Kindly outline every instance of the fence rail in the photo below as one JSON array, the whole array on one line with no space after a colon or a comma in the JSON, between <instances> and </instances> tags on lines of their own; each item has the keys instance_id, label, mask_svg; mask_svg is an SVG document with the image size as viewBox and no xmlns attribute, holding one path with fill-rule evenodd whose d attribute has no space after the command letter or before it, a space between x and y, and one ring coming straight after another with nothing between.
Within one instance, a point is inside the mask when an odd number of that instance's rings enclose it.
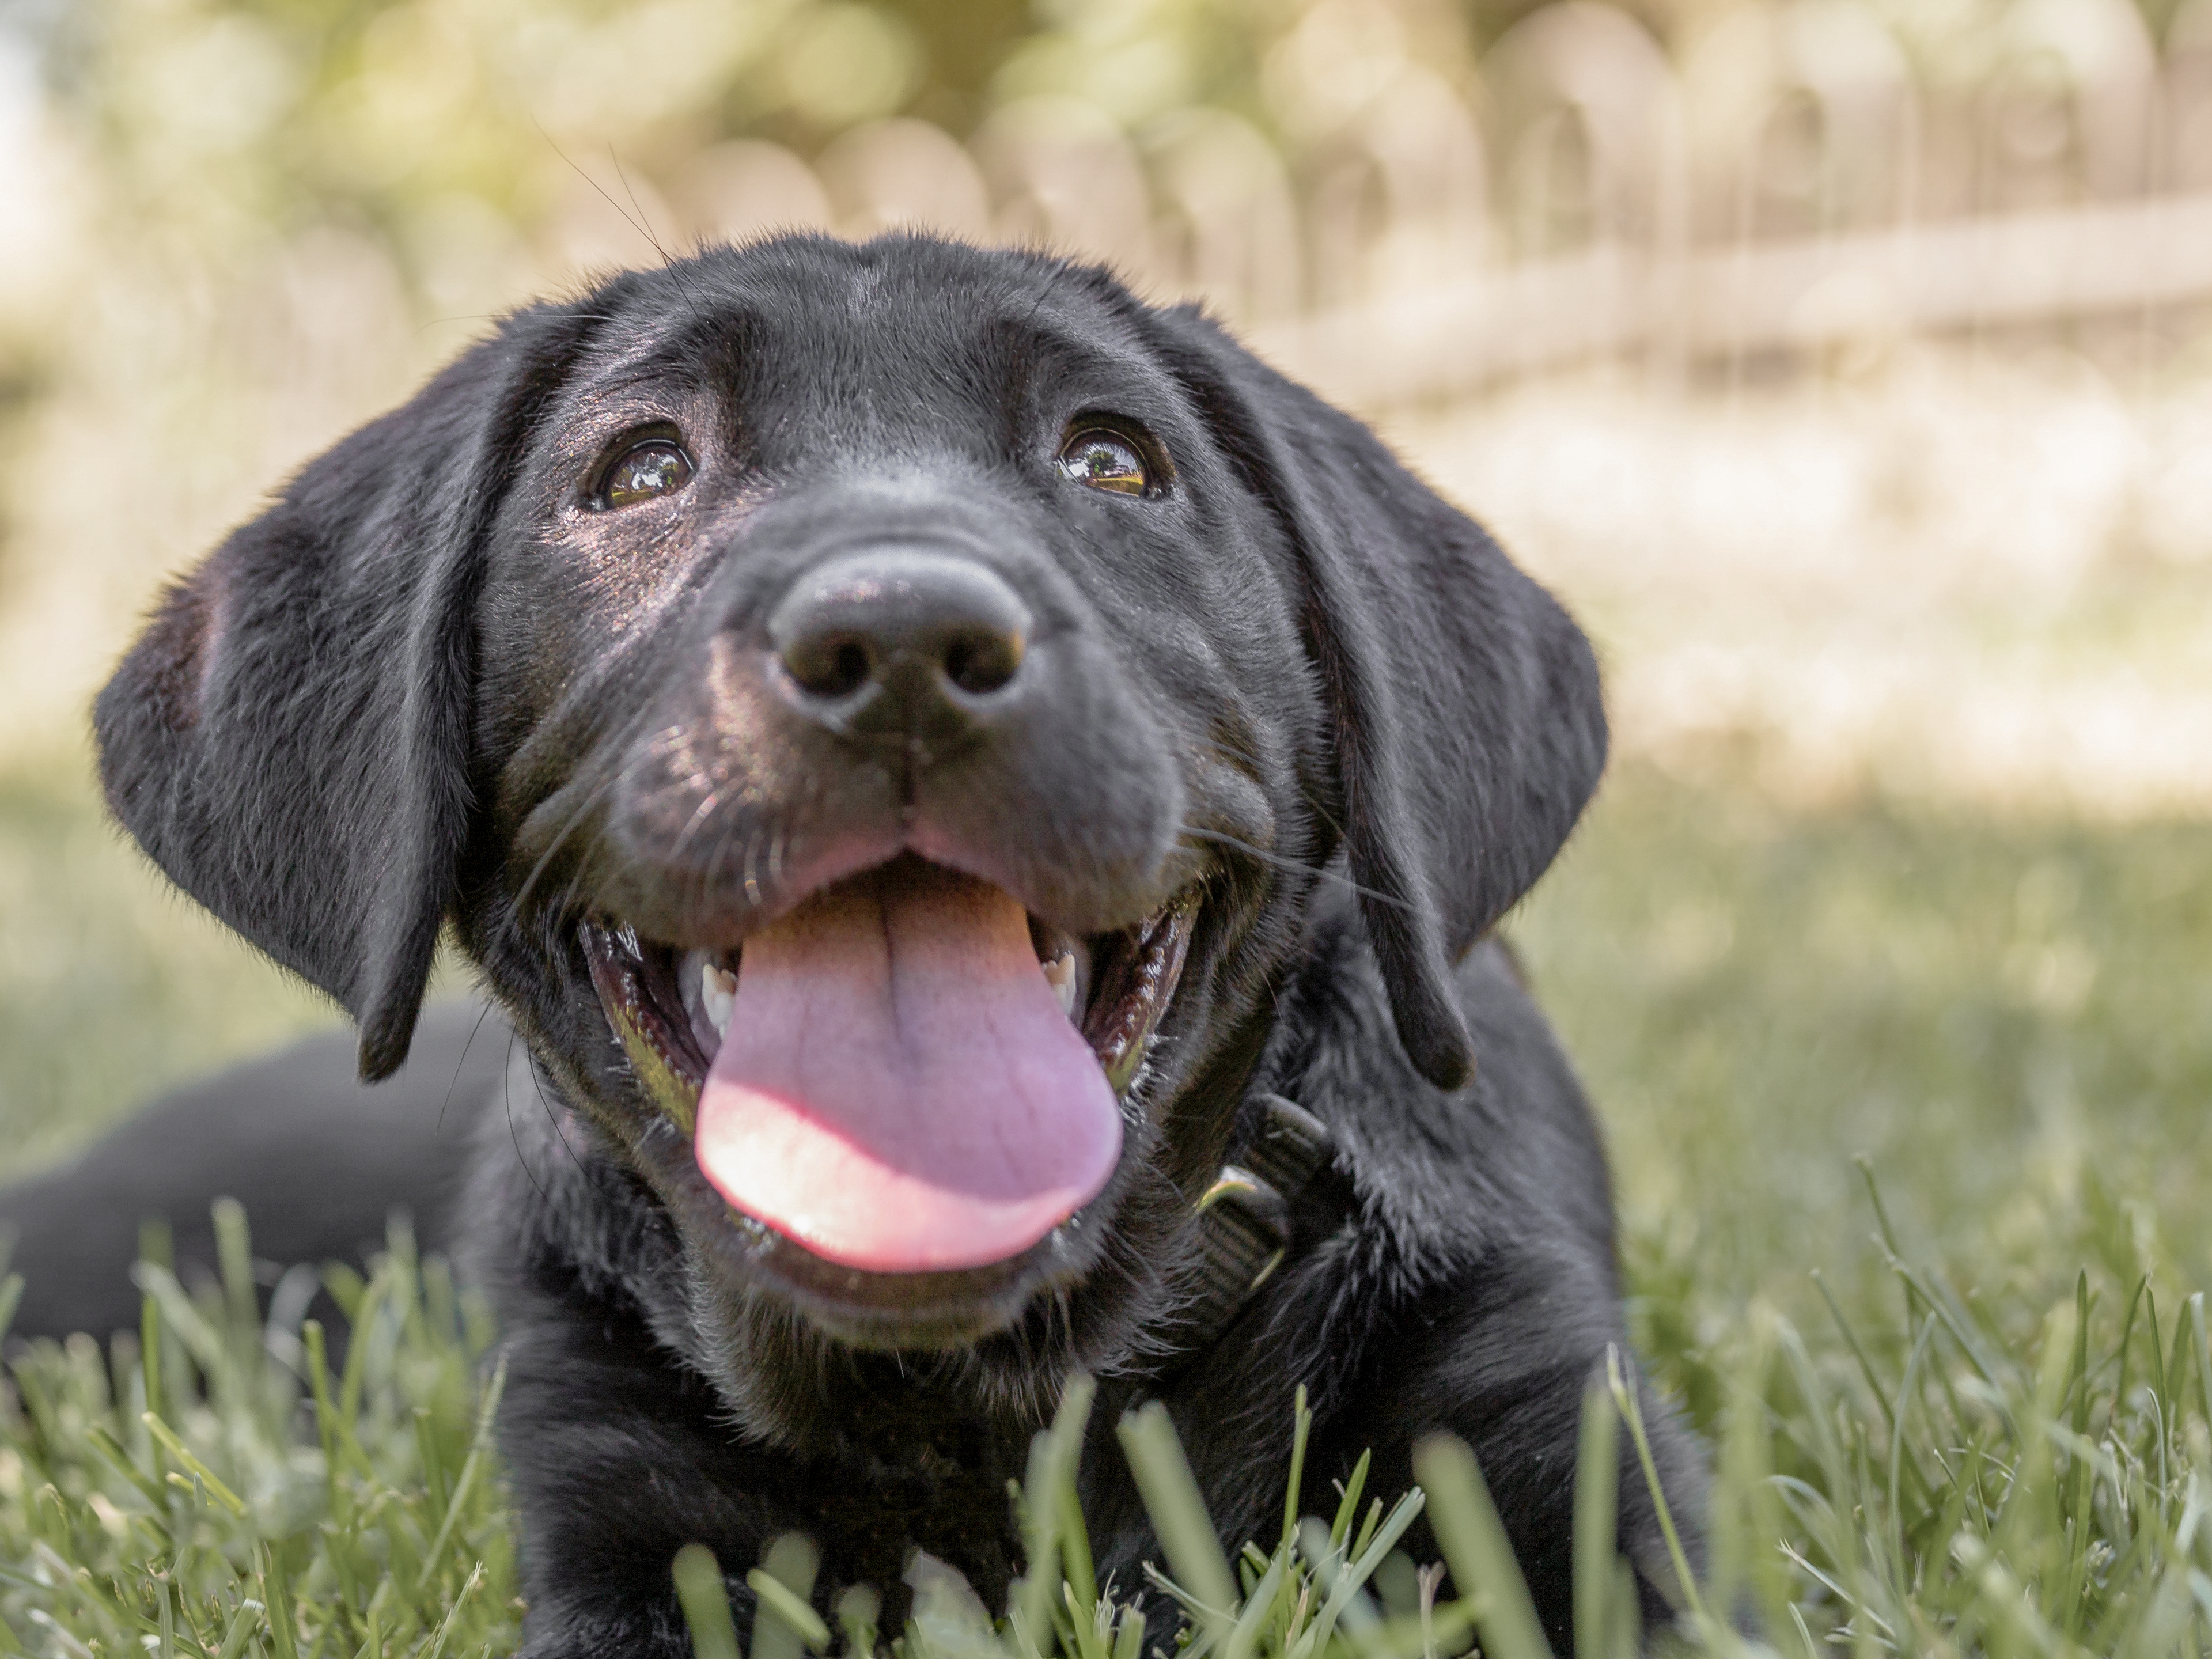
<instances>
[{"instance_id":1,"label":"fence rail","mask_svg":"<svg viewBox=\"0 0 2212 1659\"><path fill-rule=\"evenodd\" d=\"M812 224L858 234L915 222L983 239L1037 240L1107 259L1155 292L1200 295L1299 368L1364 404L1425 398L1612 355L1694 362L1822 349L1856 338L2212 311L2212 0L2187 0L2158 42L2128 0L2021 0L1971 76L1932 70L1863 0L1796 0L1742 10L1671 58L1638 22L1595 0L1564 0L1527 16L1461 82L1413 61L1383 70L1328 125L1279 144L1230 112L1191 111L1132 135L1073 100L1041 98L1000 110L965 146L926 123L897 118L848 133L812 161L754 140L710 149L667 185L672 212L698 234ZM1328 40L1285 48L1318 87L1333 64ZM1322 0L1300 28L1356 11L1362 0Z\"/></svg>"},{"instance_id":2,"label":"fence rail","mask_svg":"<svg viewBox=\"0 0 2212 1659\"><path fill-rule=\"evenodd\" d=\"M1722 362L1777 352L1811 353L1846 343L2070 320L2140 319L2148 313L2212 300L2212 192L1694 252L1671 260L1619 245L1565 258L1529 262L1455 283L1393 295L1261 329L1261 347L1346 400L1369 406L1431 399L1601 357L1633 356L1681 362Z\"/></svg>"}]
</instances>

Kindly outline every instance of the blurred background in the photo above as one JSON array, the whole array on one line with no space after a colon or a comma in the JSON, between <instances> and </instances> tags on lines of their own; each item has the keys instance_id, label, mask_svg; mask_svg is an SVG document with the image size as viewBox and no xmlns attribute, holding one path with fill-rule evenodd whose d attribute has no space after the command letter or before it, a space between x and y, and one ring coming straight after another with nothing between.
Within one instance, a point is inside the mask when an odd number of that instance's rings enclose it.
<instances>
[{"instance_id":1,"label":"blurred background","mask_svg":"<svg viewBox=\"0 0 2212 1659\"><path fill-rule=\"evenodd\" d=\"M1979 1284L2067 1288L2090 1240L2115 1279L2152 1263L2199 1285L2212 1265L2202 1127L2212 1094L2212 0L0 0L0 1173L58 1155L160 1087L336 1016L175 899L101 821L88 778L86 703L156 588L307 456L405 393L507 306L713 240L807 226L857 237L905 223L1105 258L1151 297L1200 296L1267 356L1365 416L1578 610L1607 658L1619 759L1585 830L1510 926L1608 1121L1648 1340L1688 1354L1761 1299L1797 1307L1817 1266L1838 1281L1875 1272L1856 1154L1886 1186L1900 1224Z\"/></svg>"}]
</instances>

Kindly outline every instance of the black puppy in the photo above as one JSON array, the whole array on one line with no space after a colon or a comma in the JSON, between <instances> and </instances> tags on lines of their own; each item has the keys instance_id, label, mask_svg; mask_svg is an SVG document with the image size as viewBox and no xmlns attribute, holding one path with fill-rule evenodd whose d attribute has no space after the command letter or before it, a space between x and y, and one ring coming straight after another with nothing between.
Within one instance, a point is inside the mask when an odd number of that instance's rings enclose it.
<instances>
[{"instance_id":1,"label":"black puppy","mask_svg":"<svg viewBox=\"0 0 2212 1659\"><path fill-rule=\"evenodd\" d=\"M354 1013L366 1078L402 1063L441 927L450 924L522 1037L555 1115L502 1115L485 1135L467 1206L471 1260L495 1294L512 1352L501 1440L521 1509L530 1655L682 1650L668 1561L696 1538L740 1568L782 1529L812 1534L835 1584L892 1581L918 1545L1000 1598L1012 1562L1006 1486L1073 1368L1105 1379L1080 1481L1102 1569L1130 1587L1154 1544L1110 1434L1116 1405L1164 1400L1225 1537L1264 1533L1285 1480L1292 1388L1311 1391L1319 1479L1375 1449L1378 1491L1406 1486L1415 1437L1448 1428L1475 1448L1555 1643L1568 1641L1572 1466L1583 1387L1621 1329L1607 1176L1591 1117L1543 1021L1486 933L1555 856L1602 769L1604 720L1588 644L1557 605L1357 423L1266 368L1192 310L1148 308L1100 270L900 236L858 246L809 238L715 252L515 314L403 407L337 445L169 593L96 709L112 809L179 885ZM1658 1620L1670 1585L1641 1477L1625 1466L1620 1541ZM1661 1470L1678 1516L1698 1511L1698 1459L1656 1407Z\"/></svg>"}]
</instances>

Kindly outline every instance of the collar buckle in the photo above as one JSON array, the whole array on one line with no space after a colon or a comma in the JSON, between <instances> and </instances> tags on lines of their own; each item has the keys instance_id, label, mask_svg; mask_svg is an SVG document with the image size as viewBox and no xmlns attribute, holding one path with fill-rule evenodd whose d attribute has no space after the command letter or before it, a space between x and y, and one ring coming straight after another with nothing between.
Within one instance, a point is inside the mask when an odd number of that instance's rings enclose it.
<instances>
[{"instance_id":1,"label":"collar buckle","mask_svg":"<svg viewBox=\"0 0 2212 1659\"><path fill-rule=\"evenodd\" d=\"M1294 1242L1291 1207L1320 1171L1333 1161L1335 1148L1328 1129L1322 1121L1280 1095L1261 1094L1261 1121L1240 1161L1225 1164L1195 1206L1201 1250L1199 1283L1179 1322L1190 1334L1182 1364L1212 1345L1289 1255Z\"/></svg>"}]
</instances>

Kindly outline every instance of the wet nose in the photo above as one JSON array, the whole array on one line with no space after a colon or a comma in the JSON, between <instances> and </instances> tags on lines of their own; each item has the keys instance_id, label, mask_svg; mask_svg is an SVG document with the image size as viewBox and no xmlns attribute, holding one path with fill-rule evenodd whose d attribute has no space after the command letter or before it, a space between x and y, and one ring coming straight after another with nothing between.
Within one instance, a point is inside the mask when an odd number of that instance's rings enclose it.
<instances>
[{"instance_id":1,"label":"wet nose","mask_svg":"<svg viewBox=\"0 0 2212 1659\"><path fill-rule=\"evenodd\" d=\"M1029 611L1013 589L997 574L974 560L931 550L874 549L835 558L804 574L775 607L767 622L770 642L802 705L825 717L858 713L862 708L910 720L931 706L969 705L1008 689L1020 672L1032 623Z\"/></svg>"}]
</instances>

